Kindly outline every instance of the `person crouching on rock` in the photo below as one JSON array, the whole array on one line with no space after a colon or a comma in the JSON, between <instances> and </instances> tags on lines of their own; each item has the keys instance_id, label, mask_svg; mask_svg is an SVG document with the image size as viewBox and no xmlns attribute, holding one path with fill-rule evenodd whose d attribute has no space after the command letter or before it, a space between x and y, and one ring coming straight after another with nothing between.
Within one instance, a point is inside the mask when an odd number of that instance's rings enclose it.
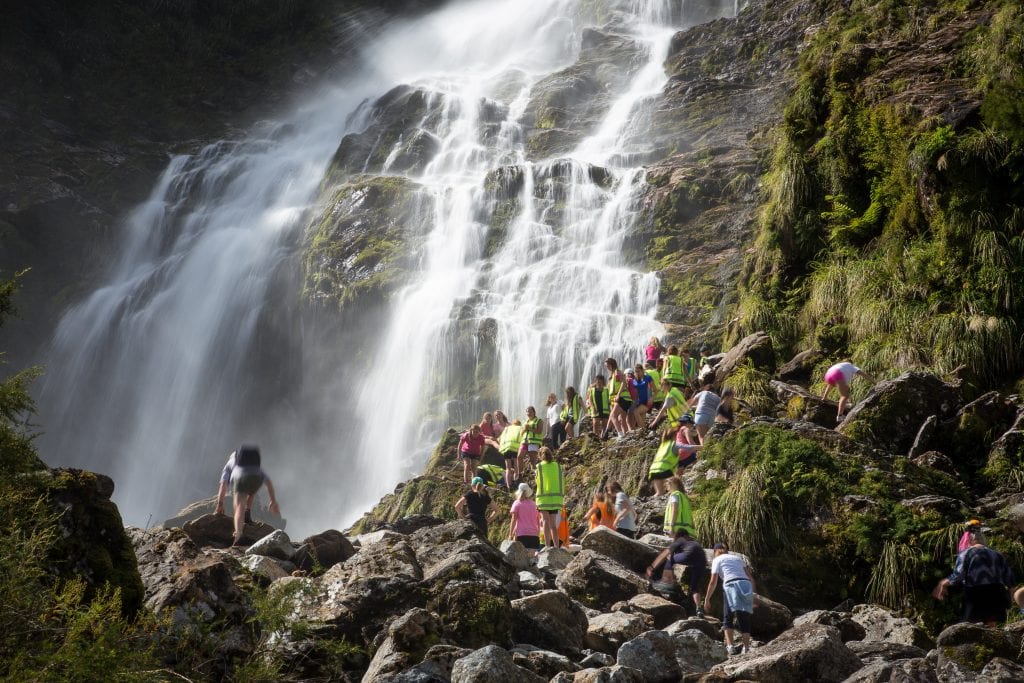
<instances>
[{"instance_id":1,"label":"person crouching on rock","mask_svg":"<svg viewBox=\"0 0 1024 683\"><path fill-rule=\"evenodd\" d=\"M694 603L697 617L704 617L701 589L708 580L708 571L706 555L703 547L684 530L680 529L676 534L675 538L669 547L662 551L646 570L647 577L651 578L658 574L658 567L665 563L660 572L660 578L653 583L658 590L670 590L674 588L676 579L673 570L674 565L681 565L685 567L690 595Z\"/></svg>"},{"instance_id":2,"label":"person crouching on rock","mask_svg":"<svg viewBox=\"0 0 1024 683\"><path fill-rule=\"evenodd\" d=\"M536 498L537 506L542 515L544 530L544 544L546 548L556 548L560 546L556 522L556 516L562 510L565 492L563 475L561 467L554 459L553 452L550 448L545 446L540 449L540 461L536 469Z\"/></svg>"},{"instance_id":3,"label":"person crouching on rock","mask_svg":"<svg viewBox=\"0 0 1024 683\"><path fill-rule=\"evenodd\" d=\"M471 520L481 531L486 538L488 532L488 522L493 522L499 513L496 503L490 497L485 488L483 478L475 477L470 481L471 489L464 494L455 505L456 511L461 518Z\"/></svg>"},{"instance_id":4,"label":"person crouching on rock","mask_svg":"<svg viewBox=\"0 0 1024 683\"><path fill-rule=\"evenodd\" d=\"M232 546L240 546L245 523L252 521L250 513L254 498L260 487L265 483L270 500L270 512L276 515L281 515L272 482L261 468L259 447L250 445L244 445L231 454L223 469L217 497L216 514L224 514L223 502L229 483L232 489L234 512L234 529Z\"/></svg>"},{"instance_id":5,"label":"person crouching on rock","mask_svg":"<svg viewBox=\"0 0 1024 683\"><path fill-rule=\"evenodd\" d=\"M826 372L824 378L826 387L822 395L822 400L826 399L833 388L837 389L840 396L838 403L837 421L843 420L850 394L850 383L855 376L859 375L872 384L876 383L872 377L847 359L830 367Z\"/></svg>"},{"instance_id":6,"label":"person crouching on rock","mask_svg":"<svg viewBox=\"0 0 1024 683\"><path fill-rule=\"evenodd\" d=\"M727 651L731 655L746 653L750 648L750 634L755 590L753 580L746 562L740 555L730 553L726 543L717 543L714 547L714 557L711 567L711 575L704 601L704 611L710 610L710 601L720 578L723 586L724 602L723 630ZM734 630L739 630L743 644L741 649L734 645Z\"/></svg>"},{"instance_id":7,"label":"person crouching on rock","mask_svg":"<svg viewBox=\"0 0 1024 683\"><path fill-rule=\"evenodd\" d=\"M985 535L979 527L970 532L971 545L958 554L953 572L949 577L942 579L933 591L933 596L940 601L946 599L950 585L963 587L963 599L962 622L983 623L989 626L995 626L997 622L1003 620L1010 605L1009 591L1014 582L1014 576L1004 556L996 550L987 547Z\"/></svg>"}]
</instances>

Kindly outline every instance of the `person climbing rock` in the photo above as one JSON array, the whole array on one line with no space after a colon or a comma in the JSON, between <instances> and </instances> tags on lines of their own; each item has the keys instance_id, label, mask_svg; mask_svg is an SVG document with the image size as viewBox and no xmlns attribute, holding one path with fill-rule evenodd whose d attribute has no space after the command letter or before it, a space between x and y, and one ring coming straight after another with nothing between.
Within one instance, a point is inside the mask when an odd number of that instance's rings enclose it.
<instances>
[{"instance_id":1,"label":"person climbing rock","mask_svg":"<svg viewBox=\"0 0 1024 683\"><path fill-rule=\"evenodd\" d=\"M587 395L587 403L588 413L591 418L592 430L596 436L602 436L606 428L610 410L610 403L609 392L605 385L605 378L601 375L597 375L589 387Z\"/></svg>"},{"instance_id":2,"label":"person climbing rock","mask_svg":"<svg viewBox=\"0 0 1024 683\"><path fill-rule=\"evenodd\" d=\"M502 486L508 488L504 478L505 474L504 468L498 465L488 464L480 464L475 472L475 476L481 478L486 486L492 486L497 487Z\"/></svg>"},{"instance_id":3,"label":"person climbing rock","mask_svg":"<svg viewBox=\"0 0 1024 683\"><path fill-rule=\"evenodd\" d=\"M474 425L461 435L458 446L459 455L463 464L463 484L469 484L482 456L483 450L486 444L479 425Z\"/></svg>"},{"instance_id":4,"label":"person climbing rock","mask_svg":"<svg viewBox=\"0 0 1024 683\"><path fill-rule=\"evenodd\" d=\"M642 364L636 364L630 382L636 397L629 417L632 428L639 429L647 426L647 415L653 404L653 378L648 375Z\"/></svg>"},{"instance_id":5,"label":"person climbing rock","mask_svg":"<svg viewBox=\"0 0 1024 683\"><path fill-rule=\"evenodd\" d=\"M619 482L614 480L607 483L605 488L606 498L613 501L615 514L614 527L619 533L630 538L636 538L636 525L637 515L631 501Z\"/></svg>"},{"instance_id":6,"label":"person climbing rock","mask_svg":"<svg viewBox=\"0 0 1024 683\"><path fill-rule=\"evenodd\" d=\"M666 393L662 387L662 378L655 361L647 361L645 365L646 374L651 378L652 403L650 409L653 410L661 410Z\"/></svg>"},{"instance_id":7,"label":"person climbing rock","mask_svg":"<svg viewBox=\"0 0 1024 683\"><path fill-rule=\"evenodd\" d=\"M597 492L594 496L591 506L584 515L584 519L588 521L588 530L593 530L601 526L615 530L614 522L615 516L613 509L613 505L607 500L604 492Z\"/></svg>"},{"instance_id":8,"label":"person climbing rock","mask_svg":"<svg viewBox=\"0 0 1024 683\"><path fill-rule=\"evenodd\" d=\"M671 387L682 389L687 388L687 381L685 364L677 346L672 345L667 349L667 354L662 357L660 369L662 379L668 381Z\"/></svg>"},{"instance_id":9,"label":"person climbing rock","mask_svg":"<svg viewBox=\"0 0 1024 683\"><path fill-rule=\"evenodd\" d=\"M957 553L963 552L965 550L971 545L971 533L980 530L981 526L981 522L976 519L971 519L965 526L965 530L959 539Z\"/></svg>"},{"instance_id":10,"label":"person climbing rock","mask_svg":"<svg viewBox=\"0 0 1024 683\"><path fill-rule=\"evenodd\" d=\"M722 584L724 597L723 618L723 631L728 654L733 655L749 652L750 646L750 635L755 589L753 578L748 566L741 555L730 553L726 543L722 542L714 544L714 557L711 567L711 575L704 601L704 611L710 610L710 600L720 580ZM742 650L734 644L734 631L739 631L742 642Z\"/></svg>"},{"instance_id":11,"label":"person climbing rock","mask_svg":"<svg viewBox=\"0 0 1024 683\"><path fill-rule=\"evenodd\" d=\"M665 349L658 337L652 335L645 349L645 361L650 362L657 363Z\"/></svg>"},{"instance_id":12,"label":"person climbing rock","mask_svg":"<svg viewBox=\"0 0 1024 683\"><path fill-rule=\"evenodd\" d=\"M515 500L510 507L510 523L509 540L516 540L529 550L532 557L540 548L540 513L533 498L533 490L525 483L520 483L515 494Z\"/></svg>"},{"instance_id":13,"label":"person climbing rock","mask_svg":"<svg viewBox=\"0 0 1024 683\"><path fill-rule=\"evenodd\" d=\"M490 497L485 488L484 481L481 477L474 477L470 483L471 488L459 500L455 505L455 510L461 518L473 521L486 538L488 532L488 523L494 521L499 513L496 503Z\"/></svg>"},{"instance_id":14,"label":"person climbing rock","mask_svg":"<svg viewBox=\"0 0 1024 683\"><path fill-rule=\"evenodd\" d=\"M842 419L845 413L850 394L850 384L855 376L859 375L873 385L875 381L872 377L847 359L830 367L825 373L824 380L827 385L822 395L822 400L826 400L833 388L837 389L840 396L838 404L837 421Z\"/></svg>"},{"instance_id":15,"label":"person climbing rock","mask_svg":"<svg viewBox=\"0 0 1024 683\"><path fill-rule=\"evenodd\" d=\"M673 539L679 530L686 530L690 536L696 536L690 502L684 491L683 481L677 476L673 476L668 479L669 494L666 505L663 528L665 534Z\"/></svg>"},{"instance_id":16,"label":"person climbing rock","mask_svg":"<svg viewBox=\"0 0 1024 683\"><path fill-rule=\"evenodd\" d=\"M539 452L540 460L536 469L536 500L537 506L541 513L544 527L544 543L546 548L558 548L559 544L556 516L562 509L565 494L563 473L560 464L554 460L553 451L548 447L542 447Z\"/></svg>"},{"instance_id":17,"label":"person climbing rock","mask_svg":"<svg viewBox=\"0 0 1024 683\"><path fill-rule=\"evenodd\" d=\"M686 594L690 596L695 606L696 617L705 617L701 592L708 581L709 574L705 551L698 541L691 537L685 529L679 529L669 547L662 551L646 570L647 578L660 577L653 583L656 589L662 591L671 591L675 588L676 580L673 569L676 564L685 567L687 586Z\"/></svg>"},{"instance_id":18,"label":"person climbing rock","mask_svg":"<svg viewBox=\"0 0 1024 683\"><path fill-rule=\"evenodd\" d=\"M243 445L230 455L222 471L215 509L215 514L224 514L223 500L230 484L232 492L234 528L232 546L240 546L245 523L252 521L250 512L256 493L265 483L270 501L269 509L272 514L280 516L280 511L272 481L261 468L261 455L257 445Z\"/></svg>"},{"instance_id":19,"label":"person climbing rock","mask_svg":"<svg viewBox=\"0 0 1024 683\"><path fill-rule=\"evenodd\" d=\"M561 414L563 407L561 403L553 391L547 395L546 402L545 437L549 440L552 447L557 450L561 441L564 441L564 433L561 423ZM560 443L555 443L557 437Z\"/></svg>"},{"instance_id":20,"label":"person climbing rock","mask_svg":"<svg viewBox=\"0 0 1024 683\"><path fill-rule=\"evenodd\" d=\"M721 401L717 409L714 421L718 423L733 424L735 417L735 406L736 400L733 388L727 388L722 391Z\"/></svg>"},{"instance_id":21,"label":"person climbing rock","mask_svg":"<svg viewBox=\"0 0 1024 683\"><path fill-rule=\"evenodd\" d=\"M618 367L617 361L612 358L607 358L604 363L610 374L608 393L611 404L611 409L609 420L611 426L620 437L629 431L627 416L633 403L627 377Z\"/></svg>"},{"instance_id":22,"label":"person climbing rock","mask_svg":"<svg viewBox=\"0 0 1024 683\"><path fill-rule=\"evenodd\" d=\"M654 489L655 495L664 495L667 491L667 480L673 476L678 463L678 458L675 439L676 430L667 425L662 431L659 446L648 472L648 478Z\"/></svg>"},{"instance_id":23,"label":"person climbing rock","mask_svg":"<svg viewBox=\"0 0 1024 683\"><path fill-rule=\"evenodd\" d=\"M505 426L500 435L498 449L505 463L505 481L510 488L520 477L518 466L518 453L523 430L520 420L516 419L512 423Z\"/></svg>"},{"instance_id":24,"label":"person climbing rock","mask_svg":"<svg viewBox=\"0 0 1024 683\"><path fill-rule=\"evenodd\" d=\"M678 458L675 472L677 476L681 476L685 470L696 462L701 445L697 441L691 430L693 424L693 420L688 414L684 414L680 419L679 427L675 434L675 447Z\"/></svg>"},{"instance_id":25,"label":"person climbing rock","mask_svg":"<svg viewBox=\"0 0 1024 683\"><path fill-rule=\"evenodd\" d=\"M703 386L701 390L692 396L688 401L688 405L694 408L694 421L697 431L699 442L703 444L706 435L714 424L718 408L721 402L721 397L713 391L713 386L709 383Z\"/></svg>"},{"instance_id":26,"label":"person climbing rock","mask_svg":"<svg viewBox=\"0 0 1024 683\"><path fill-rule=\"evenodd\" d=\"M533 465L537 464L537 453L543 444L544 436L544 423L537 415L534 407L530 406L526 408L527 418L523 425L522 433L520 440L518 471L523 473L527 460Z\"/></svg>"},{"instance_id":27,"label":"person climbing rock","mask_svg":"<svg viewBox=\"0 0 1024 683\"><path fill-rule=\"evenodd\" d=\"M987 540L982 529L978 527L969 532L970 545L958 554L953 573L941 580L933 591L933 595L939 602L947 598L949 585L963 587L962 622L983 623L991 627L1004 619L1011 603L1009 592L1014 583L1014 576L1004 556L994 549L987 547Z\"/></svg>"},{"instance_id":28,"label":"person climbing rock","mask_svg":"<svg viewBox=\"0 0 1024 683\"><path fill-rule=\"evenodd\" d=\"M689 412L689 404L681 389L671 384L670 380L664 377L661 381L661 387L665 395L662 406L655 418L650 425L651 430L656 430L666 419L669 426L674 428L678 426L681 417Z\"/></svg>"},{"instance_id":29,"label":"person climbing rock","mask_svg":"<svg viewBox=\"0 0 1024 683\"><path fill-rule=\"evenodd\" d=\"M574 434L575 426L583 416L583 402L573 386L568 386L565 390L565 401L560 415L562 428L561 429L562 443L566 439L573 438ZM561 442L552 445L556 450L560 447Z\"/></svg>"}]
</instances>

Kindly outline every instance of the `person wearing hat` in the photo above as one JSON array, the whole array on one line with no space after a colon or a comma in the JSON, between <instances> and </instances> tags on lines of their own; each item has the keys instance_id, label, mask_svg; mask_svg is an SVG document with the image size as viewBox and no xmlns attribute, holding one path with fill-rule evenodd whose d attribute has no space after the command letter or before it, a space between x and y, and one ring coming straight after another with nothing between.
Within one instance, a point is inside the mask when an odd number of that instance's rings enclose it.
<instances>
[{"instance_id":1,"label":"person wearing hat","mask_svg":"<svg viewBox=\"0 0 1024 683\"><path fill-rule=\"evenodd\" d=\"M705 617L700 589L708 579L708 569L705 551L698 541L691 537L686 529L680 529L669 547L663 550L646 569L646 574L649 579L656 575L659 566L664 565L661 569L660 579L654 582L655 589L670 590L675 588L675 576L673 570L674 565L685 566L689 592L695 605L696 617Z\"/></svg>"},{"instance_id":2,"label":"person wearing hat","mask_svg":"<svg viewBox=\"0 0 1024 683\"><path fill-rule=\"evenodd\" d=\"M933 591L933 597L941 602L947 597L949 585L963 587L962 621L972 623L983 623L989 626L994 626L1005 618L1006 611L1010 606L1010 589L1014 582L1014 576L1004 556L996 550L989 548L983 530L978 526L968 530L970 546L958 554L953 573L948 577L941 580Z\"/></svg>"},{"instance_id":3,"label":"person wearing hat","mask_svg":"<svg viewBox=\"0 0 1024 683\"><path fill-rule=\"evenodd\" d=\"M981 525L980 520L972 519L966 524L965 529L959 540L957 552L959 554L971 546L971 533L980 529Z\"/></svg>"},{"instance_id":4,"label":"person wearing hat","mask_svg":"<svg viewBox=\"0 0 1024 683\"><path fill-rule=\"evenodd\" d=\"M533 498L533 491L527 483L523 482L519 484L518 488L515 493L515 499L510 508L510 521L509 540L515 540L519 542L529 551L532 557L540 548L539 536L541 515Z\"/></svg>"},{"instance_id":5,"label":"person wearing hat","mask_svg":"<svg viewBox=\"0 0 1024 683\"><path fill-rule=\"evenodd\" d=\"M499 513L496 503L492 500L487 492L482 477L475 477L470 481L471 489L464 494L455 505L455 509L460 518L469 519L474 522L486 538L488 532L488 522L493 522L497 517Z\"/></svg>"},{"instance_id":6,"label":"person wearing hat","mask_svg":"<svg viewBox=\"0 0 1024 683\"><path fill-rule=\"evenodd\" d=\"M714 545L714 557L711 567L711 576L704 600L704 611L710 610L711 598L721 578L724 597L723 632L728 654L744 654L750 650L750 635L755 589L753 579L747 563L741 555L730 553L726 543L721 542ZM734 644L734 633L737 629L741 634L742 648Z\"/></svg>"}]
</instances>

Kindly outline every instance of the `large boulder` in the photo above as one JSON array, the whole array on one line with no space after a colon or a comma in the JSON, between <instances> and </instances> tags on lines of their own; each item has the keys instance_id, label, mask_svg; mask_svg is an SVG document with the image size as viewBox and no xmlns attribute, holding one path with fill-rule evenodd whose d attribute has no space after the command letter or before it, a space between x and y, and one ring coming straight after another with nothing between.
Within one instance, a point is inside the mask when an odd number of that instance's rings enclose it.
<instances>
[{"instance_id":1,"label":"large boulder","mask_svg":"<svg viewBox=\"0 0 1024 683\"><path fill-rule=\"evenodd\" d=\"M749 362L754 368L770 374L775 373L776 361L776 356L770 337L764 332L756 332L739 341L733 348L729 350L715 368L715 382L720 385L738 367Z\"/></svg>"},{"instance_id":2,"label":"large boulder","mask_svg":"<svg viewBox=\"0 0 1024 683\"><path fill-rule=\"evenodd\" d=\"M436 611L440 615L443 632L448 641L470 648L482 647L488 644L511 645L510 637L513 618L510 603L502 587L488 582L472 581L452 581L445 584L436 599Z\"/></svg>"},{"instance_id":3,"label":"large boulder","mask_svg":"<svg viewBox=\"0 0 1024 683\"><path fill-rule=\"evenodd\" d=\"M842 641L846 643L863 640L866 634L865 627L853 620L851 613L826 610L815 610L799 616L792 621L793 626L810 623L832 626L839 630ZM923 656L923 652L919 655L908 655L911 656Z\"/></svg>"},{"instance_id":4,"label":"large boulder","mask_svg":"<svg viewBox=\"0 0 1024 683\"><path fill-rule=\"evenodd\" d=\"M562 592L557 590L548 590L511 602L512 614L512 638L519 643L528 643L538 647L549 649L575 658L582 649L588 628L588 618L582 607Z\"/></svg>"},{"instance_id":5,"label":"large boulder","mask_svg":"<svg viewBox=\"0 0 1024 683\"><path fill-rule=\"evenodd\" d=\"M363 547L358 552L342 564L349 581L374 577L405 576L418 580L423 578L423 571L414 551L403 536L397 536ZM335 574L343 571L339 569Z\"/></svg>"},{"instance_id":6,"label":"large boulder","mask_svg":"<svg viewBox=\"0 0 1024 683\"><path fill-rule=\"evenodd\" d=\"M778 379L785 383L792 384L812 384L814 370L817 365L824 357L824 353L818 349L809 349L798 353L791 359L778 368Z\"/></svg>"},{"instance_id":7,"label":"large boulder","mask_svg":"<svg viewBox=\"0 0 1024 683\"><path fill-rule=\"evenodd\" d=\"M541 676L549 679L563 672L572 672L578 668L569 658L564 655L525 644L520 644L513 647L511 651L513 660L516 664Z\"/></svg>"},{"instance_id":8,"label":"large boulder","mask_svg":"<svg viewBox=\"0 0 1024 683\"><path fill-rule=\"evenodd\" d=\"M294 555L292 560L298 568L309 572L320 573L353 556L356 551L346 536L337 530L328 530L304 539Z\"/></svg>"},{"instance_id":9,"label":"large boulder","mask_svg":"<svg viewBox=\"0 0 1024 683\"><path fill-rule=\"evenodd\" d=\"M936 639L936 648L938 652L937 669L942 670L946 662L953 662L957 667L978 673L993 657L1002 657L1015 660L1019 653L1019 642L1004 630L997 628L990 628L979 624L957 623L943 630Z\"/></svg>"},{"instance_id":10,"label":"large boulder","mask_svg":"<svg viewBox=\"0 0 1024 683\"><path fill-rule=\"evenodd\" d=\"M878 605L858 605L854 607L852 619L865 629L864 641L881 641L914 646L927 651L933 647L933 643L923 630L907 618L897 616L886 608Z\"/></svg>"},{"instance_id":11,"label":"large boulder","mask_svg":"<svg viewBox=\"0 0 1024 683\"><path fill-rule=\"evenodd\" d=\"M389 624L386 637L377 649L362 680L368 683L375 681L388 674L399 672L421 661L431 643L437 640L439 632L439 624L436 616L419 607L410 610Z\"/></svg>"},{"instance_id":12,"label":"large boulder","mask_svg":"<svg viewBox=\"0 0 1024 683\"><path fill-rule=\"evenodd\" d=\"M502 542L499 548L507 562L513 567L518 570L527 570L531 565L531 558L527 549L520 542L507 540Z\"/></svg>"},{"instance_id":13,"label":"large boulder","mask_svg":"<svg viewBox=\"0 0 1024 683\"><path fill-rule=\"evenodd\" d=\"M893 661L876 660L847 677L842 683L939 683L934 665L925 658L912 658Z\"/></svg>"},{"instance_id":14,"label":"large boulder","mask_svg":"<svg viewBox=\"0 0 1024 683\"><path fill-rule=\"evenodd\" d=\"M907 372L894 379L881 382L871 389L868 395L849 412L837 428L839 432L851 438L894 453L906 453L913 443L923 422L934 414L943 417L951 416L957 408L959 397L957 388L932 375L914 372Z\"/></svg>"},{"instance_id":15,"label":"large boulder","mask_svg":"<svg viewBox=\"0 0 1024 683\"><path fill-rule=\"evenodd\" d=\"M708 671L718 663L725 661L727 655L723 644L710 638L695 628L674 635L658 630L645 632L621 646L616 656L617 663L641 671L645 681L678 681L684 674Z\"/></svg>"},{"instance_id":16,"label":"large boulder","mask_svg":"<svg viewBox=\"0 0 1024 683\"><path fill-rule=\"evenodd\" d=\"M252 544L245 552L246 555L261 555L285 561L289 561L294 557L296 550L293 546L288 536L284 531L278 530L274 531Z\"/></svg>"},{"instance_id":17,"label":"large boulder","mask_svg":"<svg viewBox=\"0 0 1024 683\"><path fill-rule=\"evenodd\" d=\"M906 659L924 658L927 654L923 649L910 645L872 640L854 640L846 642L847 647L857 655L865 664L877 661L891 662Z\"/></svg>"},{"instance_id":18,"label":"large boulder","mask_svg":"<svg viewBox=\"0 0 1024 683\"><path fill-rule=\"evenodd\" d=\"M613 665L597 668L587 668L574 673L562 673L551 679L551 683L646 683L647 681L642 672L632 668L620 665Z\"/></svg>"},{"instance_id":19,"label":"large boulder","mask_svg":"<svg viewBox=\"0 0 1024 683\"><path fill-rule=\"evenodd\" d=\"M217 496L212 496L208 498L192 502L183 508L174 516L165 520L161 525L163 529L181 528L186 523L205 515L214 514L216 508ZM251 509L251 517L257 522L261 522L277 529L285 529L287 520L278 515L273 513L266 507L260 504L259 497Z\"/></svg>"},{"instance_id":20,"label":"large boulder","mask_svg":"<svg viewBox=\"0 0 1024 683\"><path fill-rule=\"evenodd\" d=\"M650 582L611 559L589 550L581 550L559 576L556 582L557 587L587 606L607 610L618 601L627 600L636 594L648 590Z\"/></svg>"},{"instance_id":21,"label":"large boulder","mask_svg":"<svg viewBox=\"0 0 1024 683\"><path fill-rule=\"evenodd\" d=\"M732 680L754 680L763 683L789 683L793 681L814 681L838 683L862 667L860 659L843 644L838 629L818 624L805 624L790 629L771 642L744 655L740 655L714 667L711 671L723 673Z\"/></svg>"},{"instance_id":22,"label":"large boulder","mask_svg":"<svg viewBox=\"0 0 1024 683\"><path fill-rule=\"evenodd\" d=\"M226 548L233 544L234 523L232 518L221 514L207 514L187 522L180 527L193 541L199 547ZM261 522L244 524L240 541L243 546L248 546L254 543L273 532L275 528Z\"/></svg>"},{"instance_id":23,"label":"large boulder","mask_svg":"<svg viewBox=\"0 0 1024 683\"><path fill-rule=\"evenodd\" d=\"M632 613L644 615L651 619L654 628L661 629L686 618L686 612L684 608L677 604L654 594L646 593L640 593L628 600L624 609Z\"/></svg>"},{"instance_id":24,"label":"large boulder","mask_svg":"<svg viewBox=\"0 0 1024 683\"><path fill-rule=\"evenodd\" d=\"M648 621L642 616L621 612L603 613L589 619L585 643L588 648L610 654L614 654L622 644L649 629Z\"/></svg>"},{"instance_id":25,"label":"large boulder","mask_svg":"<svg viewBox=\"0 0 1024 683\"><path fill-rule=\"evenodd\" d=\"M771 600L757 594L751 621L751 635L762 640L771 640L786 630L794 623L791 611L780 603Z\"/></svg>"},{"instance_id":26,"label":"large boulder","mask_svg":"<svg viewBox=\"0 0 1024 683\"><path fill-rule=\"evenodd\" d=\"M657 549L645 543L631 539L615 531L605 527L599 527L586 534L582 540L581 545L584 550L590 550L610 558L622 565L638 573L643 573L648 566L653 562L659 553Z\"/></svg>"},{"instance_id":27,"label":"large boulder","mask_svg":"<svg viewBox=\"0 0 1024 683\"><path fill-rule=\"evenodd\" d=\"M999 483L1014 469L1024 463L1024 410L1017 415L1012 426L997 439L992 444L987 456L984 472L987 479L993 483Z\"/></svg>"},{"instance_id":28,"label":"large boulder","mask_svg":"<svg viewBox=\"0 0 1024 683\"><path fill-rule=\"evenodd\" d=\"M515 576L515 569L506 562L502 553L487 541L475 524L467 520L457 520L441 525L420 529L408 537L423 570L425 580L439 583L470 578L506 585L512 582Z\"/></svg>"},{"instance_id":29,"label":"large boulder","mask_svg":"<svg viewBox=\"0 0 1024 683\"><path fill-rule=\"evenodd\" d=\"M545 548L537 555L537 569L544 571L559 572L567 567L574 557L569 551L563 548Z\"/></svg>"},{"instance_id":30,"label":"large boulder","mask_svg":"<svg viewBox=\"0 0 1024 683\"><path fill-rule=\"evenodd\" d=\"M836 417L837 405L834 401L824 400L819 396L815 396L802 387L776 380L771 380L771 387L780 403L784 405L786 416L791 419L809 422L828 428L833 428L837 425Z\"/></svg>"},{"instance_id":31,"label":"large boulder","mask_svg":"<svg viewBox=\"0 0 1024 683\"><path fill-rule=\"evenodd\" d=\"M131 539L138 562L139 571L144 588L145 606L154 613L161 611L163 607L177 602L173 595L176 590L175 583L183 567L193 562L200 555L200 550L188 535L178 528L168 530L156 529L145 530L130 526L126 531Z\"/></svg>"},{"instance_id":32,"label":"large boulder","mask_svg":"<svg viewBox=\"0 0 1024 683\"><path fill-rule=\"evenodd\" d=\"M451 683L546 683L547 679L515 664L513 657L508 651L495 645L490 645L472 652L457 660L452 667Z\"/></svg>"}]
</instances>

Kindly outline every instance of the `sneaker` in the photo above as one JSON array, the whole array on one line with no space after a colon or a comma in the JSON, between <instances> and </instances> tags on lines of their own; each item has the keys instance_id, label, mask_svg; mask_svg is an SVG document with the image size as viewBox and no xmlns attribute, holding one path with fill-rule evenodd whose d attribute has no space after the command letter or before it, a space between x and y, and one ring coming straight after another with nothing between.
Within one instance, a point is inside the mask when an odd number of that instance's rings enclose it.
<instances>
[{"instance_id":1,"label":"sneaker","mask_svg":"<svg viewBox=\"0 0 1024 683\"><path fill-rule=\"evenodd\" d=\"M741 649L740 654L744 655L751 651L750 650L747 646L743 646Z\"/></svg>"},{"instance_id":2,"label":"sneaker","mask_svg":"<svg viewBox=\"0 0 1024 683\"><path fill-rule=\"evenodd\" d=\"M701 608L697 608L695 614L696 618L703 618L705 617L705 613L703 609Z\"/></svg>"},{"instance_id":3,"label":"sneaker","mask_svg":"<svg viewBox=\"0 0 1024 683\"><path fill-rule=\"evenodd\" d=\"M674 583L665 581L658 580L653 582L653 587L657 590L661 592L669 592L673 591L676 587Z\"/></svg>"},{"instance_id":4,"label":"sneaker","mask_svg":"<svg viewBox=\"0 0 1024 683\"><path fill-rule=\"evenodd\" d=\"M728 656L733 656L737 655L741 653L741 646L737 645L727 645L726 647Z\"/></svg>"}]
</instances>

